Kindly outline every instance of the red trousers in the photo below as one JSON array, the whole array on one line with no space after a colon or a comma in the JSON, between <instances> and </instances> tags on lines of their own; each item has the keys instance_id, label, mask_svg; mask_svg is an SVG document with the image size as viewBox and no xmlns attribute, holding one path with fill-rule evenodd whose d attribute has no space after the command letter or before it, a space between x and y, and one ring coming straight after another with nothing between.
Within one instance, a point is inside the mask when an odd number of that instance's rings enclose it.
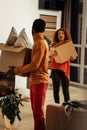
<instances>
[{"instance_id":1,"label":"red trousers","mask_svg":"<svg viewBox=\"0 0 87 130\"><path fill-rule=\"evenodd\" d=\"M31 101L31 105L33 113L34 121L34 130L45 130L45 126L44 115L44 106L46 94L46 91L48 87L48 83L42 83L40 84L36 84L30 85L30 91Z\"/></svg>"}]
</instances>

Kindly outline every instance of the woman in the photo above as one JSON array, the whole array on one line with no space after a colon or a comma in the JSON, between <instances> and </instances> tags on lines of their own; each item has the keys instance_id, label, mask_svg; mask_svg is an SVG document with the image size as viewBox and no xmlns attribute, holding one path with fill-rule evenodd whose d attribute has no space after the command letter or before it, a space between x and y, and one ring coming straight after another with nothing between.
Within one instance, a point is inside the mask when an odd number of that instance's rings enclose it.
<instances>
[{"instance_id":1,"label":"woman","mask_svg":"<svg viewBox=\"0 0 87 130\"><path fill-rule=\"evenodd\" d=\"M60 83L61 83L64 97L64 101L70 100L69 88L70 72L70 60L67 61L61 64L56 62L54 58L54 56L58 55L57 54L55 50L54 53L52 55L52 62L51 67L52 71L51 74L53 85L53 91L54 99L56 103L60 103L59 92L60 87ZM53 46L56 47L60 44L62 44L66 42L71 40L71 36L69 32L65 29L63 28L58 29L54 34L53 41L54 42Z\"/></svg>"}]
</instances>

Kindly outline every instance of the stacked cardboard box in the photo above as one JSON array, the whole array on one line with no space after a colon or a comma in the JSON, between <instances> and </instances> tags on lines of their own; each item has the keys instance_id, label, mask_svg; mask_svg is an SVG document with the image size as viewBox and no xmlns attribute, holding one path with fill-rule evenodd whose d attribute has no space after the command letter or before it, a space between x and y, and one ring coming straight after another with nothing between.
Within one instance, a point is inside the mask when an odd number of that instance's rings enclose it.
<instances>
[{"instance_id":1,"label":"stacked cardboard box","mask_svg":"<svg viewBox=\"0 0 87 130\"><path fill-rule=\"evenodd\" d=\"M25 45L25 47L23 46L17 47L13 46L9 46L5 44L1 43L0 44L1 55L0 58L0 71L3 72L7 72L9 70L9 66L19 67L29 63L31 58L31 49L26 47Z\"/></svg>"}]
</instances>

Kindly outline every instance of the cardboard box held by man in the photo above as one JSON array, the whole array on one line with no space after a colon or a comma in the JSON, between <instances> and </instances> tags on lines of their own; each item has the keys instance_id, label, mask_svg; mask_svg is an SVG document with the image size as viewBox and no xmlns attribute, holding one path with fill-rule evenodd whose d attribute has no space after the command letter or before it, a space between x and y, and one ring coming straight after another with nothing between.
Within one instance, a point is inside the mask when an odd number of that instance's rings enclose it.
<instances>
[{"instance_id":1,"label":"cardboard box held by man","mask_svg":"<svg viewBox=\"0 0 87 130\"><path fill-rule=\"evenodd\" d=\"M27 41L26 38L27 38L24 32L25 31L24 28L21 32L21 35L19 35L19 38L17 40L14 45L9 45L1 43L0 44L1 55L0 58L0 70L1 72L5 72L5 73L9 70L9 66L19 67L29 63L31 59L31 48L28 46L30 46ZM22 36L21 39L20 36L21 36ZM24 37L23 35L24 33Z\"/></svg>"}]
</instances>

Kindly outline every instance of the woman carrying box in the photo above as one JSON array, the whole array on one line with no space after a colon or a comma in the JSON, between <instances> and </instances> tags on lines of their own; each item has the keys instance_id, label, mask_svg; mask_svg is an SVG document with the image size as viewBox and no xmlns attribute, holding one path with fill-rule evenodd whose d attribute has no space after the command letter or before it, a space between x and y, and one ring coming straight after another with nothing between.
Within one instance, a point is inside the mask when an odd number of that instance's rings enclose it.
<instances>
[{"instance_id":1,"label":"woman carrying box","mask_svg":"<svg viewBox=\"0 0 87 130\"><path fill-rule=\"evenodd\" d=\"M60 87L60 82L62 86L62 89L64 97L64 101L66 102L66 101L70 100L69 88L70 72L70 59L67 61L63 63L58 63L56 62L54 57L58 54L57 53L55 50L52 54L52 62L51 67L52 71L51 74L53 85L53 92L55 103L60 103L59 93ZM65 29L63 28L61 28L56 31L55 32L53 38L53 44L54 42L53 46L56 47L60 44L64 44L65 42L73 40L72 39L70 33Z\"/></svg>"}]
</instances>

